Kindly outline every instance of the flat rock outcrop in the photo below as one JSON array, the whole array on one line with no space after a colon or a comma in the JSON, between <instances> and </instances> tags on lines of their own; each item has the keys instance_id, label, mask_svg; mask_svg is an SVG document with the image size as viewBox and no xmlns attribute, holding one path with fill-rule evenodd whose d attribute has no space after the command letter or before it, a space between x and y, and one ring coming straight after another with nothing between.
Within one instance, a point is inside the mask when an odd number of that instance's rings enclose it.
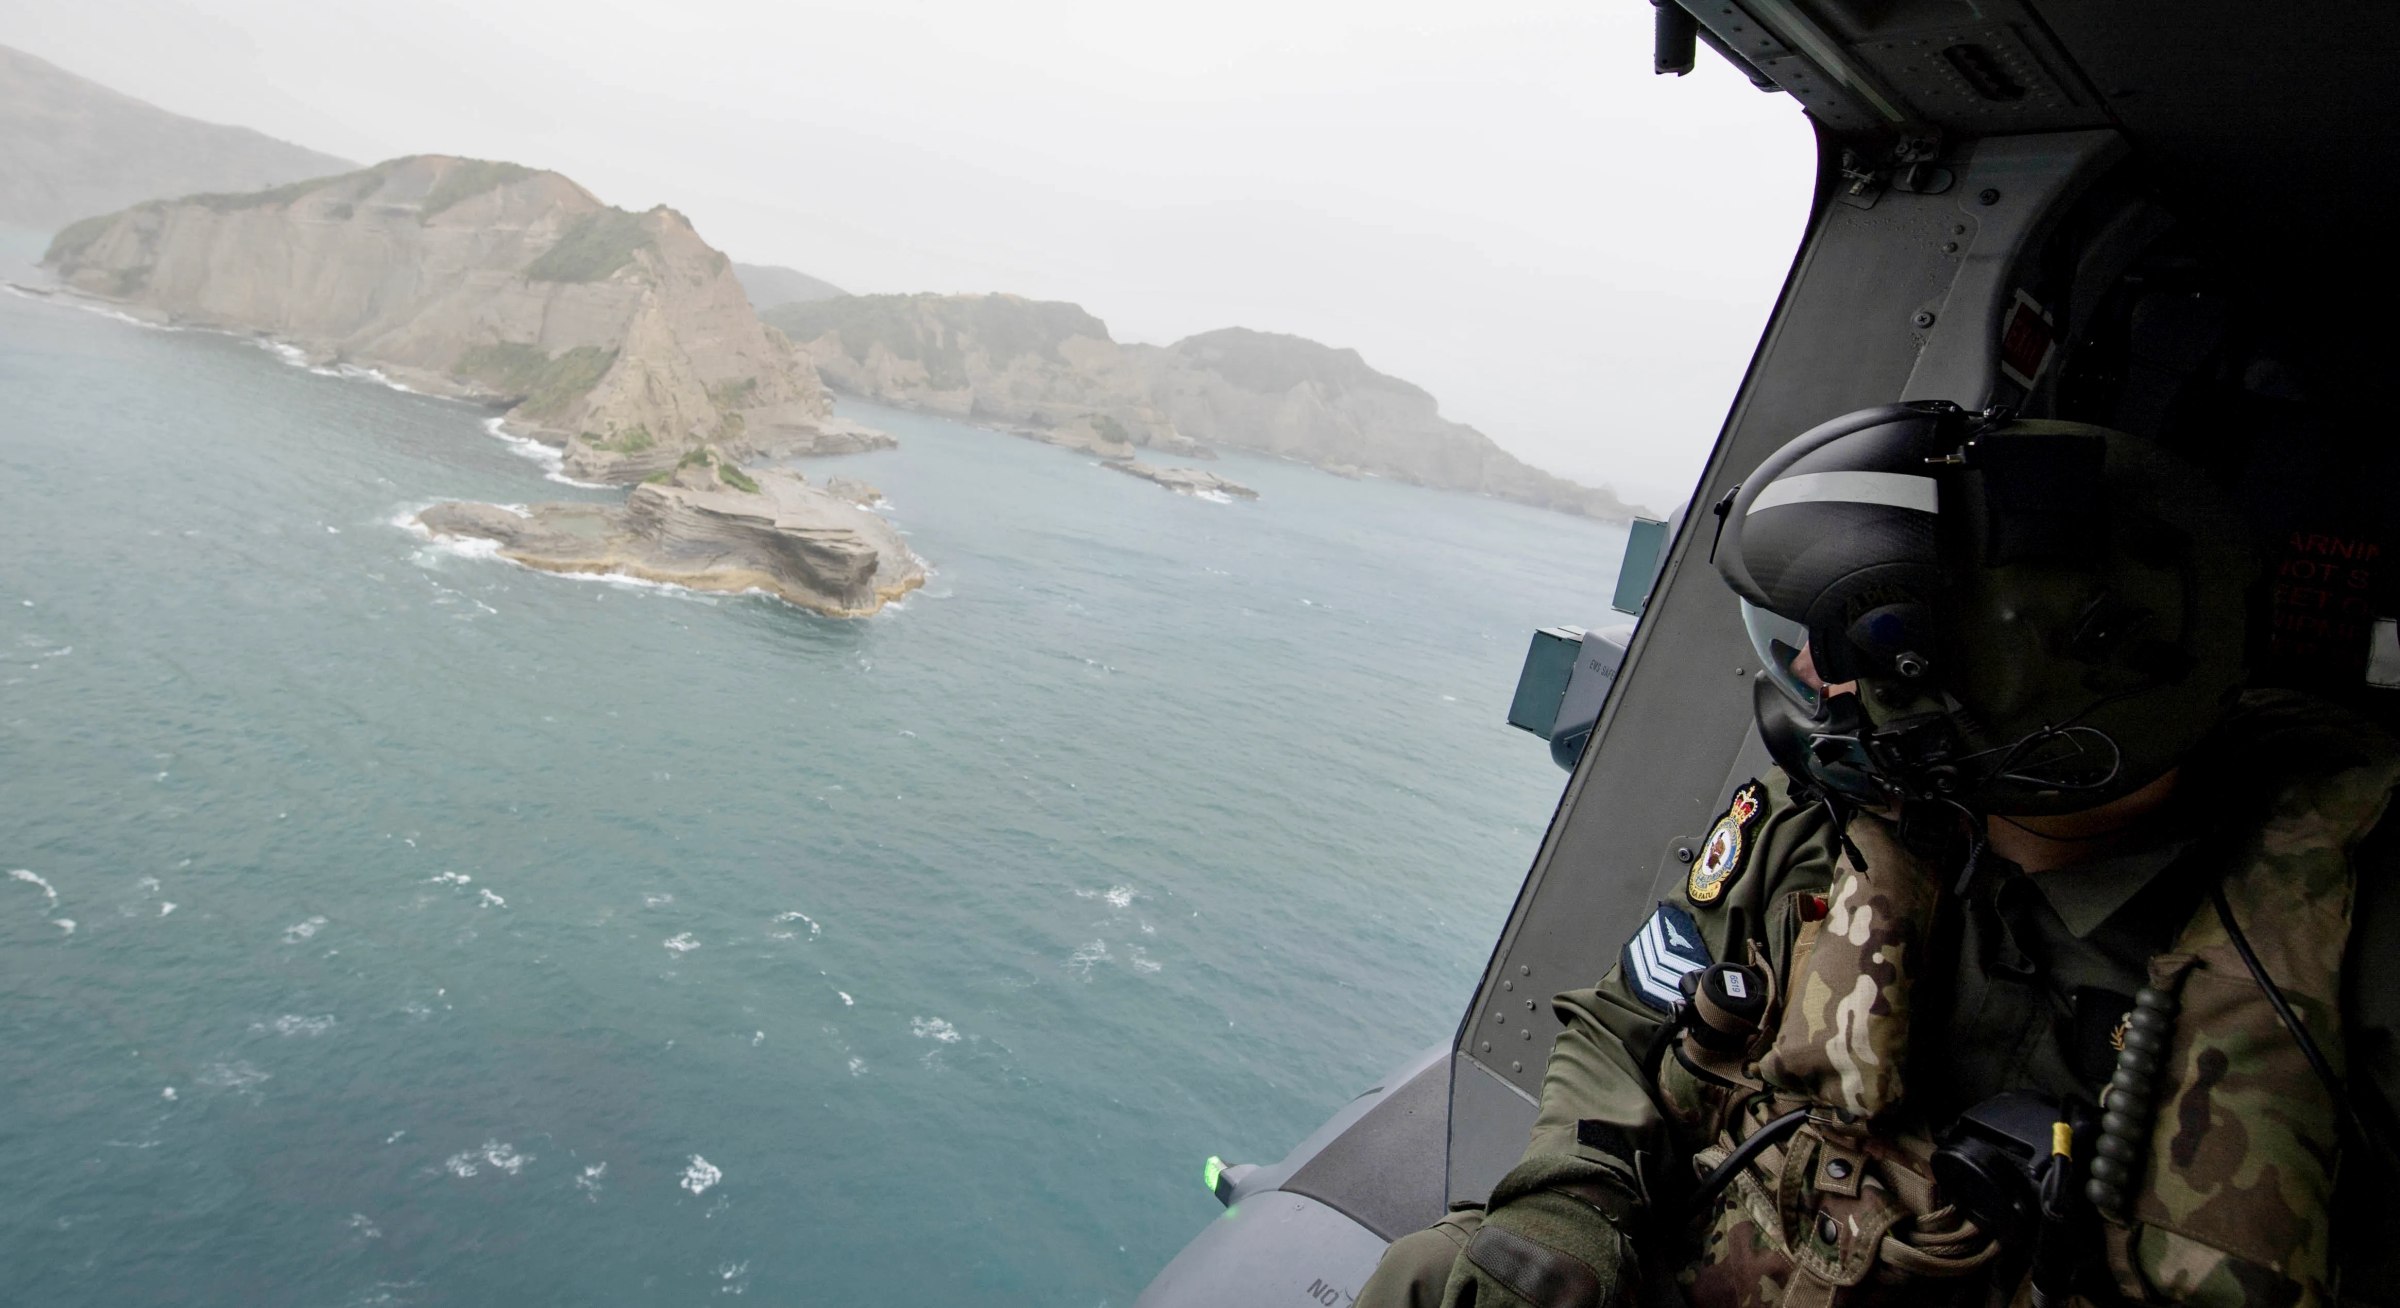
<instances>
[{"instance_id":1,"label":"flat rock outcrop","mask_svg":"<svg viewBox=\"0 0 2400 1308\"><path fill-rule=\"evenodd\" d=\"M609 207L562 175L506 163L427 155L265 191L155 201L70 225L56 236L44 260L68 286L180 323L263 333L300 347L315 360L372 366L416 388L505 405L510 427L563 449L565 473L586 480L629 484L674 467L686 453L710 443L739 458L846 452L892 445L891 437L833 418L830 398L807 360L754 313L728 258L703 242L683 215L663 206L639 214Z\"/></svg>"},{"instance_id":2,"label":"flat rock outcrop","mask_svg":"<svg viewBox=\"0 0 2400 1308\"><path fill-rule=\"evenodd\" d=\"M1185 468L1162 468L1135 460L1111 461L1106 466L1127 474L1148 480L1166 489L1184 494L1203 497L1214 496L1248 499L1258 499L1259 491L1205 470Z\"/></svg>"},{"instance_id":3,"label":"flat rock outcrop","mask_svg":"<svg viewBox=\"0 0 2400 1308\"><path fill-rule=\"evenodd\" d=\"M1525 465L1476 429L1444 419L1432 394L1368 366L1358 353L1291 336L1231 328L1193 336L1166 347L1115 343L1102 322L1075 305L1007 296L875 295L783 305L767 315L811 356L829 386L878 401L992 424L1006 431L1122 461L1144 448L1180 457L1208 457L1216 446L1269 453L1352 478L1372 476L1493 497L1603 519L1628 520L1636 511L1605 488L1588 488Z\"/></svg>"},{"instance_id":4,"label":"flat rock outcrop","mask_svg":"<svg viewBox=\"0 0 2400 1308\"><path fill-rule=\"evenodd\" d=\"M761 592L831 617L864 617L925 582L924 566L889 522L849 496L809 484L797 474L774 471L747 473L711 445L683 455L677 465L634 487L623 504L543 503L523 509L464 502L436 504L416 515L416 524L437 537L492 540L501 556L536 569L569 574L612 574L718 592Z\"/></svg>"}]
</instances>

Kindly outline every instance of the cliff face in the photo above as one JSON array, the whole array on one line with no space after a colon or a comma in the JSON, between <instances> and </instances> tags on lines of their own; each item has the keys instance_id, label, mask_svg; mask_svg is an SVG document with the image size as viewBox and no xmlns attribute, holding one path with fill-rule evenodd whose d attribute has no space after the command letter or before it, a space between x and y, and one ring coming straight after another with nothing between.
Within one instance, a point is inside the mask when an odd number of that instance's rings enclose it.
<instances>
[{"instance_id":1,"label":"cliff face","mask_svg":"<svg viewBox=\"0 0 2400 1308\"><path fill-rule=\"evenodd\" d=\"M0 46L0 225L50 231L78 219L159 196L246 190L351 171L353 163L269 137L249 129L208 123L170 113L75 75L21 51Z\"/></svg>"},{"instance_id":2,"label":"cliff face","mask_svg":"<svg viewBox=\"0 0 2400 1308\"><path fill-rule=\"evenodd\" d=\"M638 215L606 206L564 176L503 163L416 155L348 174L258 192L156 201L74 224L58 234L45 260L69 286L152 310L180 323L262 332L292 342L318 357L376 366L418 387L505 403L511 424L566 448L566 472L585 479L631 482L672 467L684 453L712 440L739 457L847 451L891 442L832 419L830 399L805 359L754 314L726 258L703 242L680 214L663 206Z\"/></svg>"},{"instance_id":3,"label":"cliff face","mask_svg":"<svg viewBox=\"0 0 2400 1308\"><path fill-rule=\"evenodd\" d=\"M881 402L1031 429L1040 437L1114 458L1130 458L1135 445L1204 456L1211 445L1272 453L1347 476L1371 475L1606 519L1629 519L1635 511L1607 490L1584 487L1523 464L1475 429L1441 418L1435 398L1422 389L1372 369L1357 353L1294 337L1235 328L1205 333L1166 347L1117 344L1100 321L1073 304L1027 301L1016 296L857 296L778 308L767 315L809 353L828 385Z\"/></svg>"},{"instance_id":4,"label":"cliff face","mask_svg":"<svg viewBox=\"0 0 2400 1308\"><path fill-rule=\"evenodd\" d=\"M1011 295L951 296L925 294L853 296L778 306L765 316L807 352L823 378L836 389L895 405L1067 435L1072 443L1148 446L1180 454L1206 454L1151 403L1145 371L1112 340L1104 323L1072 303L1034 301Z\"/></svg>"}]
</instances>

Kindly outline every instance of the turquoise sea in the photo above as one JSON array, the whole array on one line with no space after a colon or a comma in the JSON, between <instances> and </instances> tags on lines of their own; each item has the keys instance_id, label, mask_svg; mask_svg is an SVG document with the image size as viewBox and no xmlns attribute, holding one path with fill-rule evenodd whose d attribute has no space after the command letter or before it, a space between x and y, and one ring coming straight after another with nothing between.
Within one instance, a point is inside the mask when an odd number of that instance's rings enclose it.
<instances>
[{"instance_id":1,"label":"turquoise sea","mask_svg":"<svg viewBox=\"0 0 2400 1308\"><path fill-rule=\"evenodd\" d=\"M1451 1032L1564 783L1542 744L1501 722L1531 628L1603 620L1622 530L1504 504L1231 457L1217 467L1265 493L1256 504L1183 499L1061 451L926 417L845 404L904 448L808 465L872 480L935 573L929 588L870 621L827 621L768 601L550 576L437 548L393 524L430 500L585 498L485 431L482 410L300 368L249 339L150 328L0 293L0 1177L0 1304L687 1304L1124 1305L1218 1207L1200 1186L1202 1159L1271 1160L1391 1065Z\"/></svg>"}]
</instances>

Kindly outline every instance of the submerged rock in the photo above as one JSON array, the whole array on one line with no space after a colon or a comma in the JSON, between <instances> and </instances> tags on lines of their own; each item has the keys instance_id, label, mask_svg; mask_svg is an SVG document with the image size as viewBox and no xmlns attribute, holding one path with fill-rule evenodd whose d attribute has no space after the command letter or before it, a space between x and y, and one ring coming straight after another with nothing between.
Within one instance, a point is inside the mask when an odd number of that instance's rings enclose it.
<instances>
[{"instance_id":1,"label":"submerged rock","mask_svg":"<svg viewBox=\"0 0 2400 1308\"><path fill-rule=\"evenodd\" d=\"M1188 468L1162 468L1133 460L1109 461L1105 466L1152 482L1166 489L1189 495L1217 494L1246 499L1258 499L1260 494L1256 490L1208 471Z\"/></svg>"},{"instance_id":2,"label":"submerged rock","mask_svg":"<svg viewBox=\"0 0 2400 1308\"><path fill-rule=\"evenodd\" d=\"M925 582L924 567L889 522L846 497L811 485L798 474L774 471L746 473L709 446L633 489L623 505L545 502L521 511L493 505L455 502L431 506L415 522L438 537L492 540L501 556L536 569L571 574L616 574L718 592L760 591L813 611L836 617L865 616Z\"/></svg>"}]
</instances>

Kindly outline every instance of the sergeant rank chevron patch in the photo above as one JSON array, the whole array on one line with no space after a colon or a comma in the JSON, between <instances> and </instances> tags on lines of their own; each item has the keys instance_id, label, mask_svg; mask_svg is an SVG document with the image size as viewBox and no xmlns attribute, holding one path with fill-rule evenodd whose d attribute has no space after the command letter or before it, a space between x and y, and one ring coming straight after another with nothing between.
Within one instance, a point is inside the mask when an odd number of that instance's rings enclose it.
<instances>
[{"instance_id":1,"label":"sergeant rank chevron patch","mask_svg":"<svg viewBox=\"0 0 2400 1308\"><path fill-rule=\"evenodd\" d=\"M1713 962L1694 917L1681 908L1663 901L1624 947L1621 965L1627 982L1644 1003L1663 1012L1673 1012L1684 1002L1679 983L1685 976L1702 971Z\"/></svg>"}]
</instances>

